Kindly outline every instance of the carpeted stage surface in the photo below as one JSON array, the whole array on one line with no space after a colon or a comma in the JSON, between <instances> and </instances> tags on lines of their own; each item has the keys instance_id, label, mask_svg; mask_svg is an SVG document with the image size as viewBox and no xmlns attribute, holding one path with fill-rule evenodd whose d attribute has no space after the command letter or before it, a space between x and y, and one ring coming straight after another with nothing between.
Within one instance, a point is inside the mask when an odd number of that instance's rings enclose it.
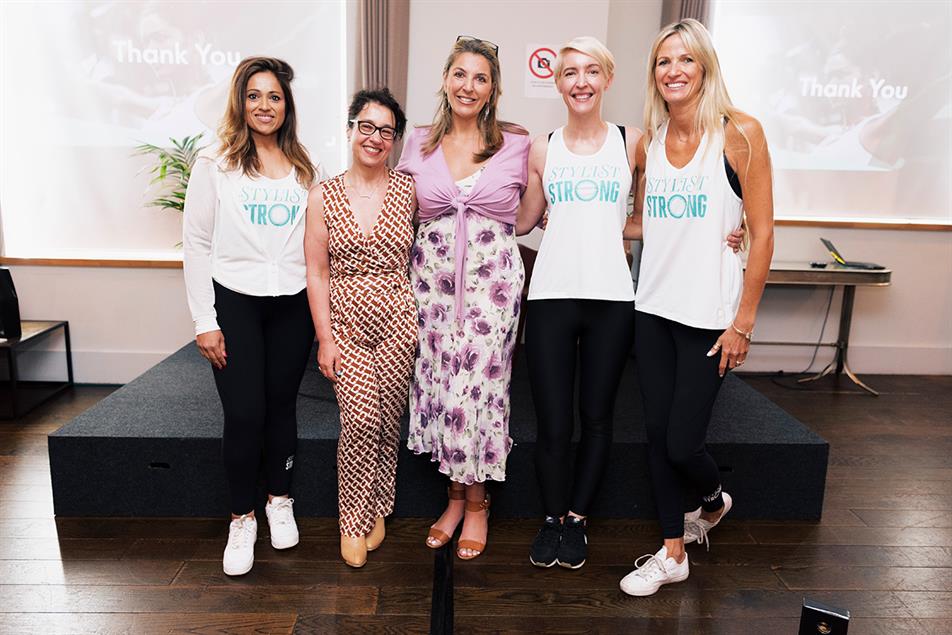
<instances>
[{"instance_id":1,"label":"carpeted stage surface","mask_svg":"<svg viewBox=\"0 0 952 635\"><path fill-rule=\"evenodd\" d=\"M210 368L191 343L49 436L49 446L55 513L62 516L213 516L226 514L227 491L220 457L221 409ZM721 467L725 488L743 503L731 512L737 518L818 519L821 514L829 444L738 377L729 375L718 398L707 444ZM330 384L318 373L312 361L301 386L298 404L299 436L293 491L298 515L337 516L336 443L339 428L338 411ZM646 446L638 386L633 363L627 364L616 406L612 455L593 514L602 517L650 517L653 513L646 463ZM535 517L541 513L533 460L536 426L524 358L517 356L513 372L510 432L516 444L508 459L506 483L492 485L494 516ZM427 457L412 456L402 443L398 471L397 516L437 516L444 504L446 483Z\"/></svg>"}]
</instances>

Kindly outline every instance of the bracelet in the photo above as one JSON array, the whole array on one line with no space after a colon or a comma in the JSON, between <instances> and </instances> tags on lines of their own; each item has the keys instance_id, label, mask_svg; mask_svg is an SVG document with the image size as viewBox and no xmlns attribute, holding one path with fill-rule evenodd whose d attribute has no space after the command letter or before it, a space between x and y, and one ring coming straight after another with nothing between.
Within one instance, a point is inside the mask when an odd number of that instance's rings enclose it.
<instances>
[{"instance_id":1,"label":"bracelet","mask_svg":"<svg viewBox=\"0 0 952 635\"><path fill-rule=\"evenodd\" d=\"M745 332L741 330L736 327L733 321L731 323L731 328L738 334L744 337L746 340L751 341L753 333L753 328L750 332Z\"/></svg>"}]
</instances>

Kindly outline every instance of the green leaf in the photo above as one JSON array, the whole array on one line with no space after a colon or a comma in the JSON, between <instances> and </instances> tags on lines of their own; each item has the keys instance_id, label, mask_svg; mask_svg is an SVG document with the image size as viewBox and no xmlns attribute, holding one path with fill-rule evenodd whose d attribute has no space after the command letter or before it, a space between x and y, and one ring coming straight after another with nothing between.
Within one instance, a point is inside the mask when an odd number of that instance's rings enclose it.
<instances>
[{"instance_id":1,"label":"green leaf","mask_svg":"<svg viewBox=\"0 0 952 635\"><path fill-rule=\"evenodd\" d=\"M205 134L201 132L193 136L186 136L181 139L170 138L171 147L165 148L147 143L140 144L134 148L135 154L152 157L152 164L148 172L153 176L150 185L161 188L164 193L149 202L149 206L181 213L184 209L184 203L192 167L199 153L205 147L198 144Z\"/></svg>"}]
</instances>

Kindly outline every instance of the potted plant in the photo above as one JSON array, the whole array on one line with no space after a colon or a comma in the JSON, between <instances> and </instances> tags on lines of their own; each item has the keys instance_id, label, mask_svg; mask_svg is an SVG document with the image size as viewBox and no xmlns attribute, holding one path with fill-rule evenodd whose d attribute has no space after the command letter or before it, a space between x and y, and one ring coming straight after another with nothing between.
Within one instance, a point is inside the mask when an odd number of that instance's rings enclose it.
<instances>
[{"instance_id":1,"label":"potted plant","mask_svg":"<svg viewBox=\"0 0 952 635\"><path fill-rule=\"evenodd\" d=\"M148 205L183 212L187 186L193 164L198 154L205 146L198 145L204 134L200 133L180 140L170 138L173 147L164 148L151 144L142 144L136 147L136 155L153 155L156 161L149 171L153 176L149 186L161 183L166 186L164 193L151 201Z\"/></svg>"}]
</instances>

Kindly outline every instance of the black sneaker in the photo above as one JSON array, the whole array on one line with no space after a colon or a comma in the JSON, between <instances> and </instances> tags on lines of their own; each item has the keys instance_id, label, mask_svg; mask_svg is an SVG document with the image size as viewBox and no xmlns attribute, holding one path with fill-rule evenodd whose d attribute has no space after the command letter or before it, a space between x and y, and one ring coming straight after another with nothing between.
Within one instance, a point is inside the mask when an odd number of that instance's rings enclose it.
<instances>
[{"instance_id":1,"label":"black sneaker","mask_svg":"<svg viewBox=\"0 0 952 635\"><path fill-rule=\"evenodd\" d=\"M538 567L548 568L556 564L562 530L562 524L557 517L547 516L543 525L534 539L530 551L530 560L532 564Z\"/></svg>"},{"instance_id":2,"label":"black sneaker","mask_svg":"<svg viewBox=\"0 0 952 635\"><path fill-rule=\"evenodd\" d=\"M587 546L586 523L585 519L568 515L563 524L561 539L557 553L558 564L562 567L572 569L578 569L585 564L587 556Z\"/></svg>"}]
</instances>

